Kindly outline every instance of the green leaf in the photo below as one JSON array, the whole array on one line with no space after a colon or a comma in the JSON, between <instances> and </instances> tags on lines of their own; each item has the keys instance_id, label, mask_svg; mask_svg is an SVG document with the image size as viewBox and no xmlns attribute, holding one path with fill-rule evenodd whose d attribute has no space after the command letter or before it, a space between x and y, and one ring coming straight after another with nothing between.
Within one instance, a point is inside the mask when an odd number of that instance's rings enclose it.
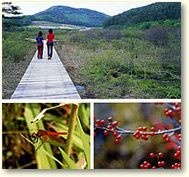
<instances>
[{"instance_id":1,"label":"green leaf","mask_svg":"<svg viewBox=\"0 0 189 177\"><path fill-rule=\"evenodd\" d=\"M79 108L79 113L78 111L79 116L81 119L82 124L83 126L86 131L90 129L89 119L90 115L89 117L90 111L90 107L88 106L89 109L88 110L85 108L85 104L81 104Z\"/></svg>"},{"instance_id":2,"label":"green leaf","mask_svg":"<svg viewBox=\"0 0 189 177\"><path fill-rule=\"evenodd\" d=\"M35 117L39 114L39 105L34 103L27 103L26 106L24 114L25 119L30 133L31 135L34 132L38 132L39 129L44 129L43 123L40 121L38 125L34 124L31 124L31 122L34 118ZM49 158L43 151L40 151L40 153L39 153L39 149L36 153L36 157L38 168L39 169L56 169L56 163L50 159ZM52 150L49 149L51 148L50 145L47 143L46 143L40 147L40 150L46 150L44 149L48 150L49 153L52 154ZM34 144L35 148L37 148L37 144Z\"/></svg>"},{"instance_id":3,"label":"green leaf","mask_svg":"<svg viewBox=\"0 0 189 177\"><path fill-rule=\"evenodd\" d=\"M82 128L79 118L77 116L77 125L80 132L80 138L81 138L84 149L84 152L86 160L88 165L87 168L90 168L90 139L88 139L85 133Z\"/></svg>"},{"instance_id":4,"label":"green leaf","mask_svg":"<svg viewBox=\"0 0 189 177\"><path fill-rule=\"evenodd\" d=\"M48 157L53 159L53 160L57 162L65 169L66 169L66 166L52 155L48 152L43 149L42 150Z\"/></svg>"},{"instance_id":5,"label":"green leaf","mask_svg":"<svg viewBox=\"0 0 189 177\"><path fill-rule=\"evenodd\" d=\"M78 168L73 160L69 157L68 156L59 146L59 149L64 159L64 160L68 166L69 169L78 169Z\"/></svg>"}]
</instances>

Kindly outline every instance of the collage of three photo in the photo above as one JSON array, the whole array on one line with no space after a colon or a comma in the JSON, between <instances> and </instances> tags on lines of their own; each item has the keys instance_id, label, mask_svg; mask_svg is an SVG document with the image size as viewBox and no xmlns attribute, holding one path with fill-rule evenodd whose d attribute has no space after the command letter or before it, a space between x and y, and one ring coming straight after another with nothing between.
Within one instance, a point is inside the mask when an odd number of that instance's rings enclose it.
<instances>
[{"instance_id":1,"label":"collage of three photo","mask_svg":"<svg viewBox=\"0 0 189 177\"><path fill-rule=\"evenodd\" d=\"M181 169L181 2L2 2L2 169Z\"/></svg>"}]
</instances>

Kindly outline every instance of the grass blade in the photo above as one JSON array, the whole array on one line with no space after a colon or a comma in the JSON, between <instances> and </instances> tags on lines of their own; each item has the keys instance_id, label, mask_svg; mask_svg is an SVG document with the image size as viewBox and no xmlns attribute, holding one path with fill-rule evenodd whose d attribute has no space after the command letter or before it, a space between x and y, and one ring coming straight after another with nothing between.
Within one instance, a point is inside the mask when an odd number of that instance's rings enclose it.
<instances>
[{"instance_id":1,"label":"grass blade","mask_svg":"<svg viewBox=\"0 0 189 177\"><path fill-rule=\"evenodd\" d=\"M80 132L80 137L82 140L82 142L83 144L85 157L88 165L87 168L90 168L90 138L87 142L87 137L84 131L83 130L83 129L80 122L79 117L77 117L77 122L78 128Z\"/></svg>"},{"instance_id":2,"label":"grass blade","mask_svg":"<svg viewBox=\"0 0 189 177\"><path fill-rule=\"evenodd\" d=\"M35 116L39 114L39 108L38 104L32 103L26 103L26 106L24 114L25 119L30 133L31 134L35 131L36 133L39 129L39 127L35 124L31 124L31 122L34 118ZM43 152L41 150L39 154L39 150L36 153L36 157L38 168L39 169L50 169L55 168L55 166L51 166L53 165L48 161L53 159L49 159L47 155ZM40 148L40 150L45 148L43 144ZM35 148L37 148L37 144L34 144Z\"/></svg>"},{"instance_id":3,"label":"grass blade","mask_svg":"<svg viewBox=\"0 0 189 177\"><path fill-rule=\"evenodd\" d=\"M63 150L59 147L59 149L64 159L64 160L68 166L69 169L78 169L78 168L75 163Z\"/></svg>"}]
</instances>

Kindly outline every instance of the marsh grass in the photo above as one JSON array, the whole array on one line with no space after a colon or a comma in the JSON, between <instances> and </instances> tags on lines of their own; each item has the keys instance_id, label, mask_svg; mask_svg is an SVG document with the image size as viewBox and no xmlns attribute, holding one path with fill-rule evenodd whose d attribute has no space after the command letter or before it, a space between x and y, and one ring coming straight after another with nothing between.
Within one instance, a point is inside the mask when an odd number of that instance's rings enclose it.
<instances>
[{"instance_id":1,"label":"marsh grass","mask_svg":"<svg viewBox=\"0 0 189 177\"><path fill-rule=\"evenodd\" d=\"M141 32L141 31L94 30L93 30L83 32L72 32L61 35L59 33L59 37L65 40L65 44L57 44L56 48L60 56L75 85L82 85L86 88L79 92L82 98L180 98L181 94L180 83L181 66L180 51L180 41L174 36L175 30L170 31L173 33L166 36L167 37L166 41L169 45L164 46L160 45L156 45L147 38L143 39L144 34L149 37L148 31ZM158 29L154 29L153 34L157 33Z\"/></svg>"}]
</instances>

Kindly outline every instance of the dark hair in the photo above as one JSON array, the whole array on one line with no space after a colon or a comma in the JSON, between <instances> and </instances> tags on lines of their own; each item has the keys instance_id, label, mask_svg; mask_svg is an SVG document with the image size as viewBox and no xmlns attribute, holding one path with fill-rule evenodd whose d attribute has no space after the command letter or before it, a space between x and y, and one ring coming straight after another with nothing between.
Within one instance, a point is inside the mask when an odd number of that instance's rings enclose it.
<instances>
[{"instance_id":1,"label":"dark hair","mask_svg":"<svg viewBox=\"0 0 189 177\"><path fill-rule=\"evenodd\" d=\"M38 36L42 36L42 31L39 31Z\"/></svg>"},{"instance_id":2,"label":"dark hair","mask_svg":"<svg viewBox=\"0 0 189 177\"><path fill-rule=\"evenodd\" d=\"M52 29L49 29L49 33L52 33Z\"/></svg>"}]
</instances>

